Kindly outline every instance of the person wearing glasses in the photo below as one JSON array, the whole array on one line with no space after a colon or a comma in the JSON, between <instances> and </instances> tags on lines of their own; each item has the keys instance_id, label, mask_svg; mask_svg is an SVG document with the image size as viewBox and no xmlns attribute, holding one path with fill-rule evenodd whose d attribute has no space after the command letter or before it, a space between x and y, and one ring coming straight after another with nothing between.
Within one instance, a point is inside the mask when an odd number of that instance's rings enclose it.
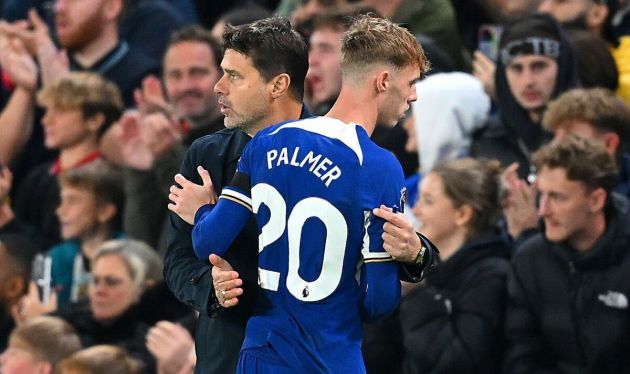
<instances>
[{"instance_id":1,"label":"person wearing glasses","mask_svg":"<svg viewBox=\"0 0 630 374\"><path fill-rule=\"evenodd\" d=\"M88 289L88 299L74 303L52 313L72 325L79 336L84 348L105 344L121 347L142 364L142 372L151 373L155 371L155 361L145 346L145 338L150 326L144 319L141 310L141 297L146 288L151 285L152 263L161 261L157 253L147 246L133 240L115 240L106 242L100 246L91 259L91 279ZM22 306L27 319L34 315L27 304ZM156 258L148 261L149 256Z\"/></svg>"}]
</instances>

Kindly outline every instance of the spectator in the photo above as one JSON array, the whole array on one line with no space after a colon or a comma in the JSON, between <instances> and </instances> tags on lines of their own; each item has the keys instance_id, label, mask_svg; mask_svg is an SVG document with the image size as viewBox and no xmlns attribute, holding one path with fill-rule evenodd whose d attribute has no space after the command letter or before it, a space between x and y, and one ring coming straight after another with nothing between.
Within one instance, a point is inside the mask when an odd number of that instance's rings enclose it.
<instances>
[{"instance_id":1,"label":"spectator","mask_svg":"<svg viewBox=\"0 0 630 374\"><path fill-rule=\"evenodd\" d=\"M480 82L468 74L456 72L450 73L436 74L428 77L417 84L417 89L421 94L422 99L412 104L416 114L415 126L417 147L419 151L419 159L422 171L427 172L434 168L440 161L450 160L468 155L470 151L473 133L487 122L490 106L490 98L484 93Z\"/></svg>"},{"instance_id":2,"label":"spectator","mask_svg":"<svg viewBox=\"0 0 630 374\"><path fill-rule=\"evenodd\" d=\"M543 123L554 135L554 141L558 141L570 134L581 136L600 143L604 146L609 154L614 157L618 166L618 181L614 191L624 195L630 199L630 156L628 148L630 140L630 109L626 103L608 89L575 89L567 92L551 103L543 118Z\"/></svg>"},{"instance_id":3,"label":"spectator","mask_svg":"<svg viewBox=\"0 0 630 374\"><path fill-rule=\"evenodd\" d=\"M338 97L341 87L341 67L340 63L341 51L341 38L352 22L352 16L369 12L370 8L363 6L356 6L347 5L328 8L313 18L313 28L309 40L309 69L306 76L307 86L305 92L305 103L315 115L324 115L330 109Z\"/></svg>"},{"instance_id":4,"label":"spectator","mask_svg":"<svg viewBox=\"0 0 630 374\"><path fill-rule=\"evenodd\" d=\"M34 318L18 326L10 335L8 348L0 356L0 365L3 374L22 374L26 373L53 374L56 364L81 349L80 340L74 329L67 322L55 317L42 316Z\"/></svg>"},{"instance_id":5,"label":"spectator","mask_svg":"<svg viewBox=\"0 0 630 374\"><path fill-rule=\"evenodd\" d=\"M161 246L166 216L168 189L181 164L186 149L196 139L223 129L223 121L214 87L220 76L220 63L222 55L220 46L207 31L198 26L191 26L177 31L172 35L163 60L164 68L163 80L169 102L165 98L159 81L153 77L145 78L142 89L135 92L141 114L125 115L122 120L120 137L125 167L126 213L124 221L126 232L132 237L146 241L155 247Z\"/></svg>"},{"instance_id":6,"label":"spectator","mask_svg":"<svg viewBox=\"0 0 630 374\"><path fill-rule=\"evenodd\" d=\"M102 345L98 345L79 351L60 362L55 372L59 374L138 374L141 366L122 349L116 346Z\"/></svg>"},{"instance_id":7,"label":"spectator","mask_svg":"<svg viewBox=\"0 0 630 374\"><path fill-rule=\"evenodd\" d=\"M503 325L506 300L506 282L510 269L507 258L511 250L497 229L496 223L500 213L500 167L497 161L482 161L466 158L440 163L421 180L420 197L414 207L414 213L421 223L421 230L440 250L441 266L428 274L423 282L417 285L409 285L401 303L399 315L401 336L397 347L377 347L392 354L390 358L371 355L374 347L366 346L364 353L374 373L386 373L400 364L402 373L499 373L501 369ZM381 330L380 336L387 335Z\"/></svg>"},{"instance_id":8,"label":"spectator","mask_svg":"<svg viewBox=\"0 0 630 374\"><path fill-rule=\"evenodd\" d=\"M572 50L559 25L550 16L535 14L515 21L507 25L500 40L499 59L496 70L495 81L499 120L490 122L474 135L471 151L473 157L497 158L505 167L517 161L519 165L518 174L523 179L531 173L530 154L550 138L550 134L546 133L540 124L543 112L548 102L566 90L575 86L577 82Z\"/></svg>"},{"instance_id":9,"label":"spectator","mask_svg":"<svg viewBox=\"0 0 630 374\"><path fill-rule=\"evenodd\" d=\"M581 30L568 30L568 34L575 56L580 85L584 88L602 87L612 90L616 90L619 82L619 76L616 63L612 54L609 46L602 38L587 31Z\"/></svg>"},{"instance_id":10,"label":"spectator","mask_svg":"<svg viewBox=\"0 0 630 374\"><path fill-rule=\"evenodd\" d=\"M123 106L118 89L111 83L92 73L71 73L41 90L38 95L38 102L47 109L43 121L46 148L59 150L59 155L55 163L46 163L31 171L24 180L15 199L14 209L17 217L37 229L47 248L59 242L59 224L54 212L59 203L59 189L56 179L61 172L90 163L101 157L99 149L99 140L108 127L119 117Z\"/></svg>"},{"instance_id":11,"label":"spectator","mask_svg":"<svg viewBox=\"0 0 630 374\"><path fill-rule=\"evenodd\" d=\"M80 337L84 347L90 347L101 344L111 344L123 348L142 363L144 371L150 373L154 369L155 361L146 349L145 344L145 336L150 326L143 321L139 307L139 303L142 293L146 287L148 266L143 257L132 251L127 250L126 246L107 242L96 252L91 262L92 282L89 288L89 301L71 304L69 308L60 310L56 314L73 325Z\"/></svg>"},{"instance_id":12,"label":"spectator","mask_svg":"<svg viewBox=\"0 0 630 374\"><path fill-rule=\"evenodd\" d=\"M554 141L558 142L566 136L571 134L584 137L603 145L609 154L615 158L618 168L618 181L613 191L630 198L630 157L627 152L628 141L630 134L630 110L623 100L607 89L574 89L568 91L550 103L548 108L543 117L543 124L545 128L554 134ZM535 186L528 186L518 181L515 175L507 173L506 181L511 192L505 206L504 212L507 221L508 231L517 242L521 242L538 230L538 218L536 214L536 193Z\"/></svg>"},{"instance_id":13,"label":"spectator","mask_svg":"<svg viewBox=\"0 0 630 374\"><path fill-rule=\"evenodd\" d=\"M514 273L508 284L509 299L506 322L507 349L505 373L559 372L570 373L586 372L611 373L629 372L630 360L625 350L630 344L628 329L628 289L630 269L630 256L627 245L630 239L630 221L625 209L611 193L616 181L617 169L613 159L603 146L586 139L571 136L541 149L532 156L538 172L536 184L540 197L539 214L544 222L544 232L535 235L518 248L513 259Z\"/></svg>"},{"instance_id":14,"label":"spectator","mask_svg":"<svg viewBox=\"0 0 630 374\"><path fill-rule=\"evenodd\" d=\"M52 247L49 252L52 259L52 286L57 292L57 301L59 306L64 306L71 301L77 301L86 296L89 282L89 268L88 263L100 245L107 240L122 237L121 225L124 197L122 189L122 174L104 160L98 160L86 165L69 170L59 175L60 195L60 206L55 210L59 220L63 242Z\"/></svg>"},{"instance_id":15,"label":"spectator","mask_svg":"<svg viewBox=\"0 0 630 374\"><path fill-rule=\"evenodd\" d=\"M437 166L422 179L420 197L413 210L421 224L420 229L440 250L441 266L435 271L428 274L424 284L411 290L403 299L400 310L404 346L403 373L440 372L458 372L499 373L502 354L502 343L503 321L506 297L506 280L509 273L509 264L507 260L510 251L502 236L498 232L496 223L500 213L500 186L499 179L500 167L497 163L467 159L446 162Z\"/></svg>"},{"instance_id":16,"label":"spectator","mask_svg":"<svg viewBox=\"0 0 630 374\"><path fill-rule=\"evenodd\" d=\"M18 312L18 304L23 295L27 293L31 270L31 264L36 253L40 250L29 237L21 234L6 232L0 232L0 351L4 351L7 345L9 335L15 325L12 315Z\"/></svg>"}]
</instances>

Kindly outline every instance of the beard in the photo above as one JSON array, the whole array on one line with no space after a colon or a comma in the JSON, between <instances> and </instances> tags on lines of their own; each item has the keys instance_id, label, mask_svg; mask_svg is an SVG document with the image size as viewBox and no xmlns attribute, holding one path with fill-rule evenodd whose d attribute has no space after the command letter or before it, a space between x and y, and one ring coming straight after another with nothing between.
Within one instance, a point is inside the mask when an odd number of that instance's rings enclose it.
<instances>
[{"instance_id":1,"label":"beard","mask_svg":"<svg viewBox=\"0 0 630 374\"><path fill-rule=\"evenodd\" d=\"M63 35L58 35L59 41L62 47L70 51L78 51L84 48L98 38L98 37L102 30L103 21L100 16L100 13L96 12L83 19L74 25L71 30L67 30Z\"/></svg>"}]
</instances>

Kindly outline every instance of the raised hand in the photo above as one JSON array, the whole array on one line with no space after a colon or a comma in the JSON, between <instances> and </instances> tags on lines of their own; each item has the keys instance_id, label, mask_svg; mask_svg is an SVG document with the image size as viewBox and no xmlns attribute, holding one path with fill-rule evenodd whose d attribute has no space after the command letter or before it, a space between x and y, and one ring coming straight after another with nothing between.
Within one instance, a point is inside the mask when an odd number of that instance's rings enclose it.
<instances>
[{"instance_id":1,"label":"raised hand","mask_svg":"<svg viewBox=\"0 0 630 374\"><path fill-rule=\"evenodd\" d=\"M480 51L475 51L473 57L473 75L482 82L483 87L485 92L494 100L496 99L495 76L496 69L496 65L493 61Z\"/></svg>"},{"instance_id":2,"label":"raised hand","mask_svg":"<svg viewBox=\"0 0 630 374\"><path fill-rule=\"evenodd\" d=\"M536 228L538 224L538 218L536 204L536 189L535 185L528 185L525 181L518 178L518 163L514 163L507 167L502 176L503 186L506 192L502 202L504 215L506 220L508 231L513 238L517 238L520 234L529 229Z\"/></svg>"},{"instance_id":3,"label":"raised hand","mask_svg":"<svg viewBox=\"0 0 630 374\"><path fill-rule=\"evenodd\" d=\"M134 90L134 98L139 111L144 114L148 114L158 112L162 112L168 115L174 115L174 110L167 100L160 81L157 77L150 75L143 79L141 87Z\"/></svg>"},{"instance_id":4,"label":"raised hand","mask_svg":"<svg viewBox=\"0 0 630 374\"><path fill-rule=\"evenodd\" d=\"M0 53L0 65L9 76L15 85L33 94L37 87L38 68L33 57L28 52L21 39L0 34L0 49L3 53Z\"/></svg>"},{"instance_id":5,"label":"raised hand","mask_svg":"<svg viewBox=\"0 0 630 374\"><path fill-rule=\"evenodd\" d=\"M30 282L29 287L29 292L15 305L13 307L11 311L12 316L17 324L38 316L51 313L57 310L57 295L55 291L51 292L50 300L46 303L43 303L40 299L39 290L35 282Z\"/></svg>"},{"instance_id":6,"label":"raised hand","mask_svg":"<svg viewBox=\"0 0 630 374\"><path fill-rule=\"evenodd\" d=\"M156 358L158 366L158 373L163 374L177 374L187 367L191 369L194 366L196 357L194 354L194 341L189 332L183 326L167 321L160 321L148 331L146 338L146 346L149 352Z\"/></svg>"},{"instance_id":7,"label":"raised hand","mask_svg":"<svg viewBox=\"0 0 630 374\"><path fill-rule=\"evenodd\" d=\"M122 117L118 123L121 129L118 133L118 137L122 150L122 157L124 165L128 167L140 170L149 170L153 165L155 158L150 149L143 139L141 125L141 115L137 112L126 112Z\"/></svg>"}]
</instances>

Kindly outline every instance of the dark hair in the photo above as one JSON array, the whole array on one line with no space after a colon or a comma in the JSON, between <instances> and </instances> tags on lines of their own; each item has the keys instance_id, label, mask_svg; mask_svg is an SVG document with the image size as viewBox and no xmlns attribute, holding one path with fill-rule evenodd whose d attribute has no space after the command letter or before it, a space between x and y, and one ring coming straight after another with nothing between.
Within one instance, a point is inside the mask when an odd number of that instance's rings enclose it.
<instances>
[{"instance_id":1,"label":"dark hair","mask_svg":"<svg viewBox=\"0 0 630 374\"><path fill-rule=\"evenodd\" d=\"M567 179L573 181L581 182L591 191L599 188L603 188L609 196L617 182L617 175L618 171L613 157L607 153L603 145L586 138L580 137L574 135L570 135L565 137L559 142L546 145L542 147L532 155L533 163L539 172L543 167L554 168L561 168L565 170Z\"/></svg>"},{"instance_id":2,"label":"dark hair","mask_svg":"<svg viewBox=\"0 0 630 374\"><path fill-rule=\"evenodd\" d=\"M429 172L441 177L444 188L444 193L452 200L455 207L459 207L463 205L468 205L473 209L474 213L469 225L471 231L468 235L490 230L494 227L501 213L500 196L500 175L502 171L500 161L492 160L466 158L442 162Z\"/></svg>"},{"instance_id":3,"label":"dark hair","mask_svg":"<svg viewBox=\"0 0 630 374\"><path fill-rule=\"evenodd\" d=\"M608 43L599 36L589 31L588 30L567 30L570 42L573 49L576 62L578 78L582 87L586 88L597 87L604 87L612 90L616 90L618 83L618 72L616 63L612 54Z\"/></svg>"},{"instance_id":4,"label":"dark hair","mask_svg":"<svg viewBox=\"0 0 630 374\"><path fill-rule=\"evenodd\" d=\"M258 5L254 3L250 3L244 6L235 8L223 14L217 22L223 22L227 25L237 26L250 23L262 19L270 17L272 14L268 9Z\"/></svg>"},{"instance_id":5,"label":"dark hair","mask_svg":"<svg viewBox=\"0 0 630 374\"><path fill-rule=\"evenodd\" d=\"M220 70L220 64L223 57L223 53L219 41L216 40L209 31L197 25L193 25L184 27L173 32L170 37L166 50L177 44L184 42L196 42L207 45L213 55L216 67Z\"/></svg>"},{"instance_id":6,"label":"dark hair","mask_svg":"<svg viewBox=\"0 0 630 374\"><path fill-rule=\"evenodd\" d=\"M295 99L301 101L303 97L305 76L308 69L308 49L306 43L298 33L292 29L289 20L282 18L274 17L257 21L249 24L237 26L227 25L223 37L223 51L230 49L245 55L251 59L255 68L266 81L284 72L290 76L290 92Z\"/></svg>"}]
</instances>

